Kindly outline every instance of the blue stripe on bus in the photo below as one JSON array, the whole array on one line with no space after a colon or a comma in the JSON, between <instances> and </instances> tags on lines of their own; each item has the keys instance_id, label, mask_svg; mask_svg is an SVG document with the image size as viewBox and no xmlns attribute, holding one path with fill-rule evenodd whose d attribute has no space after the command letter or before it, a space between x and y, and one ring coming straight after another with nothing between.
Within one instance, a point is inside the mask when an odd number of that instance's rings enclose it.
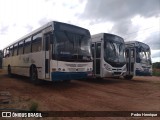
<instances>
[{"instance_id":1,"label":"blue stripe on bus","mask_svg":"<svg viewBox=\"0 0 160 120\"><path fill-rule=\"evenodd\" d=\"M87 73L85 72L53 72L51 73L52 79L52 81L66 80L80 79L88 78L87 77Z\"/></svg>"},{"instance_id":2,"label":"blue stripe on bus","mask_svg":"<svg viewBox=\"0 0 160 120\"><path fill-rule=\"evenodd\" d=\"M148 71L144 71L136 70L136 76L151 76L152 74L152 73Z\"/></svg>"}]
</instances>

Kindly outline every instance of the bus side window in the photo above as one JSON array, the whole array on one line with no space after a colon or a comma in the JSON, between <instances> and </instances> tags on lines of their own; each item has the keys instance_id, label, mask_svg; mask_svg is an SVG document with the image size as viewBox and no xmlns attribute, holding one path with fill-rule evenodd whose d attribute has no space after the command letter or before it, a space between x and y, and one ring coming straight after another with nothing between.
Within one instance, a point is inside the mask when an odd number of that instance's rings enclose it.
<instances>
[{"instance_id":1,"label":"bus side window","mask_svg":"<svg viewBox=\"0 0 160 120\"><path fill-rule=\"evenodd\" d=\"M10 46L9 52L9 56L12 56L13 54L13 46Z\"/></svg>"},{"instance_id":2,"label":"bus side window","mask_svg":"<svg viewBox=\"0 0 160 120\"><path fill-rule=\"evenodd\" d=\"M18 43L17 42L14 46L13 56L16 56L17 54L18 47Z\"/></svg>"},{"instance_id":3,"label":"bus side window","mask_svg":"<svg viewBox=\"0 0 160 120\"><path fill-rule=\"evenodd\" d=\"M48 33L44 35L44 47L45 51L49 51L50 49L50 43L51 41L50 40L54 37L50 35L53 35L50 33ZM52 40L52 42L53 42L53 41Z\"/></svg>"},{"instance_id":4,"label":"bus side window","mask_svg":"<svg viewBox=\"0 0 160 120\"><path fill-rule=\"evenodd\" d=\"M7 57L6 56L6 49L4 49L3 52L3 58Z\"/></svg>"},{"instance_id":5,"label":"bus side window","mask_svg":"<svg viewBox=\"0 0 160 120\"><path fill-rule=\"evenodd\" d=\"M134 56L134 49L131 49L131 58L134 58L135 54Z\"/></svg>"},{"instance_id":6,"label":"bus side window","mask_svg":"<svg viewBox=\"0 0 160 120\"><path fill-rule=\"evenodd\" d=\"M30 53L31 51L31 38L30 37L26 39L24 45L24 53Z\"/></svg>"},{"instance_id":7,"label":"bus side window","mask_svg":"<svg viewBox=\"0 0 160 120\"><path fill-rule=\"evenodd\" d=\"M32 52L37 52L42 50L42 33L39 33L33 36L32 45Z\"/></svg>"},{"instance_id":8,"label":"bus side window","mask_svg":"<svg viewBox=\"0 0 160 120\"><path fill-rule=\"evenodd\" d=\"M9 57L9 48L7 48L6 50L5 48L4 57Z\"/></svg>"},{"instance_id":9,"label":"bus side window","mask_svg":"<svg viewBox=\"0 0 160 120\"><path fill-rule=\"evenodd\" d=\"M101 56L101 43L97 43L96 46L96 58L100 58Z\"/></svg>"},{"instance_id":10,"label":"bus side window","mask_svg":"<svg viewBox=\"0 0 160 120\"><path fill-rule=\"evenodd\" d=\"M136 62L140 63L140 55L138 49L136 49Z\"/></svg>"},{"instance_id":11,"label":"bus side window","mask_svg":"<svg viewBox=\"0 0 160 120\"><path fill-rule=\"evenodd\" d=\"M18 55L24 54L23 53L23 47L24 41L20 41L22 42L19 42L18 49Z\"/></svg>"},{"instance_id":12,"label":"bus side window","mask_svg":"<svg viewBox=\"0 0 160 120\"><path fill-rule=\"evenodd\" d=\"M95 46L94 42L91 46L92 57L94 58L94 54Z\"/></svg>"}]
</instances>

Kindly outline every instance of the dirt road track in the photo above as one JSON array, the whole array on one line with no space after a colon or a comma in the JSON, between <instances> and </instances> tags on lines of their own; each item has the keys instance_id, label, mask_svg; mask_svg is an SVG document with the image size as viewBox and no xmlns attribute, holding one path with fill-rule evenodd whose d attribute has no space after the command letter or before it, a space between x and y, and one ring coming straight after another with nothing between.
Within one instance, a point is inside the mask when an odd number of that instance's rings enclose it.
<instances>
[{"instance_id":1,"label":"dirt road track","mask_svg":"<svg viewBox=\"0 0 160 120\"><path fill-rule=\"evenodd\" d=\"M73 80L69 83L57 83L53 84L50 82L44 82L40 85L36 86L31 83L28 78L16 76L17 77L9 78L4 72L0 72L0 91L9 91L12 97L10 104L0 104L0 108L9 108L28 109L32 102L38 103L38 110L43 111L160 111L160 77L135 77L133 80L129 81L121 79L116 79L94 80L85 80L81 81ZM88 120L93 119L112 119L110 120L119 119L125 119L123 118L84 118ZM142 120L147 119L145 120L150 120L150 118L136 118L136 120ZM133 120L134 118L124 118L127 120ZM58 119L71 119L69 118L55 118ZM74 119L83 119L81 118L71 118ZM151 118L157 120L159 118Z\"/></svg>"}]
</instances>

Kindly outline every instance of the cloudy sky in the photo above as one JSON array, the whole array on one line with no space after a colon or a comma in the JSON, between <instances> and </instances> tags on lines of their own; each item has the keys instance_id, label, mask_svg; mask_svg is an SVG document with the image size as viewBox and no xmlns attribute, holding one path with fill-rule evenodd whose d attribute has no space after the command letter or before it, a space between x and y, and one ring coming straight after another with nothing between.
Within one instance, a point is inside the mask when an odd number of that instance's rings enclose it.
<instances>
[{"instance_id":1,"label":"cloudy sky","mask_svg":"<svg viewBox=\"0 0 160 120\"><path fill-rule=\"evenodd\" d=\"M151 46L152 58L152 62L160 62L160 0L0 0L0 49L2 49L9 44L14 41L28 33L50 21L57 21L69 23L83 27L84 27L90 30L91 34L101 33L102 32L106 32L119 35L125 39L125 41L137 40L146 43Z\"/></svg>"}]
</instances>

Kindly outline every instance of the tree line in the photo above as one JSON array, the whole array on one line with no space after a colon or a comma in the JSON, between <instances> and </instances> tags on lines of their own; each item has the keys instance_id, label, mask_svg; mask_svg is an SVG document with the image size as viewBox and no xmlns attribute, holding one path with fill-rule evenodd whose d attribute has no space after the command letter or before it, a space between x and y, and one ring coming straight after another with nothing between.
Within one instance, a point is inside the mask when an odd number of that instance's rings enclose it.
<instances>
[{"instance_id":1,"label":"tree line","mask_svg":"<svg viewBox=\"0 0 160 120\"><path fill-rule=\"evenodd\" d=\"M153 63L152 67L155 68L160 69L160 62L157 62Z\"/></svg>"}]
</instances>

